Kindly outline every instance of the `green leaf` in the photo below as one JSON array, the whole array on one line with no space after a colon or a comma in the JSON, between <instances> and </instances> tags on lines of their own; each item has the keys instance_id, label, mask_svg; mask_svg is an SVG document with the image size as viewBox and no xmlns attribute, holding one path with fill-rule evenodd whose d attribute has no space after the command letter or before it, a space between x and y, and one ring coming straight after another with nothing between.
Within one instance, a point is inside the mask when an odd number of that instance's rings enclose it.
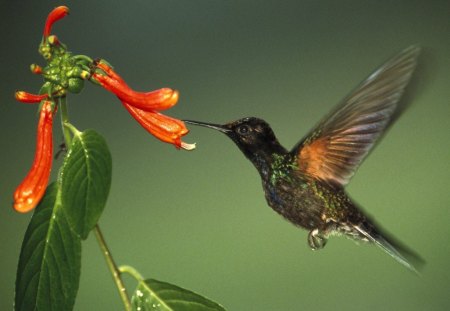
<instances>
[{"instance_id":1,"label":"green leaf","mask_svg":"<svg viewBox=\"0 0 450 311\"><path fill-rule=\"evenodd\" d=\"M96 225L102 213L105 206L111 184L112 162L110 153L106 142L102 136L93 130L87 130L75 134L68 153L65 158L60 177L61 179L62 203L69 222L72 228L82 239L86 239L89 233Z\"/></svg>"},{"instance_id":2,"label":"green leaf","mask_svg":"<svg viewBox=\"0 0 450 311\"><path fill-rule=\"evenodd\" d=\"M223 307L216 303L193 292L168 283L163 282L151 279L149 279L140 282L132 297L132 304L133 310L146 311L146 310L157 311L207 311L226 311Z\"/></svg>"},{"instance_id":3,"label":"green leaf","mask_svg":"<svg viewBox=\"0 0 450 311\"><path fill-rule=\"evenodd\" d=\"M15 310L72 310L79 284L81 261L81 241L72 231L61 208L60 193L57 184L53 183L47 188L45 196L35 210L25 234L19 259L16 281L15 296Z\"/></svg>"}]
</instances>

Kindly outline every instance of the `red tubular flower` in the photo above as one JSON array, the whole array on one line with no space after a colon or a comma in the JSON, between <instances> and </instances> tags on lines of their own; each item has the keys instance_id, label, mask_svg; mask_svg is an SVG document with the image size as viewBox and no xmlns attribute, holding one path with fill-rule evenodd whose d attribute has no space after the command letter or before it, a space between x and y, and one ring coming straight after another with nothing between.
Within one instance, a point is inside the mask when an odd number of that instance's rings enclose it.
<instances>
[{"instance_id":1,"label":"red tubular flower","mask_svg":"<svg viewBox=\"0 0 450 311\"><path fill-rule=\"evenodd\" d=\"M115 94L121 100L123 105L134 118L150 133L162 141L173 144L178 148L182 148L186 150L191 150L195 148L195 144L188 144L181 141L181 137L185 135L189 132L184 123L180 120L163 115L158 112L169 108L173 106L177 103L179 94L178 91L168 88L164 88L150 92L143 93L132 90L118 74L107 64L101 61L96 63L96 68L103 72L94 72L91 77L109 91Z\"/></svg>"},{"instance_id":2,"label":"red tubular flower","mask_svg":"<svg viewBox=\"0 0 450 311\"><path fill-rule=\"evenodd\" d=\"M46 94L42 94L40 95L28 93L24 91L17 91L15 94L15 96L16 100L17 100L24 103L38 103L42 101L43 100L48 99L48 95Z\"/></svg>"},{"instance_id":3,"label":"red tubular flower","mask_svg":"<svg viewBox=\"0 0 450 311\"><path fill-rule=\"evenodd\" d=\"M68 7L64 6L59 6L52 10L49 14L46 21L43 33L44 38L46 38L50 35L51 29L54 23L59 20L66 16L69 12L69 11Z\"/></svg>"},{"instance_id":4,"label":"red tubular flower","mask_svg":"<svg viewBox=\"0 0 450 311\"><path fill-rule=\"evenodd\" d=\"M14 194L14 209L22 214L31 211L39 203L43 196L49 180L53 156L52 128L54 112L51 101L44 101L41 108L39 121L37 131L37 139L35 155L31 169L23 181L17 188Z\"/></svg>"},{"instance_id":5,"label":"red tubular flower","mask_svg":"<svg viewBox=\"0 0 450 311\"><path fill-rule=\"evenodd\" d=\"M97 60L99 61L96 61L96 67L102 70L111 78L128 87L128 86L121 76L120 76L114 71L110 65L101 60Z\"/></svg>"},{"instance_id":6,"label":"red tubular flower","mask_svg":"<svg viewBox=\"0 0 450 311\"><path fill-rule=\"evenodd\" d=\"M136 120L143 127L150 133L162 141L173 144L178 148L182 148L186 150L191 150L195 148L195 144L189 144L181 141L181 137L185 135L189 132L185 125L182 121L164 115L157 112L147 111L139 109L125 102L121 102L128 111Z\"/></svg>"},{"instance_id":7,"label":"red tubular flower","mask_svg":"<svg viewBox=\"0 0 450 311\"><path fill-rule=\"evenodd\" d=\"M138 92L133 90L122 80L117 80L109 76L97 73L93 73L93 78L101 84L104 88L113 93L123 101L125 101L131 105L140 109L149 111L154 110L165 110L174 106L178 100L178 92L169 88L163 88L155 91L147 92Z\"/></svg>"},{"instance_id":8,"label":"red tubular flower","mask_svg":"<svg viewBox=\"0 0 450 311\"><path fill-rule=\"evenodd\" d=\"M31 72L34 74L42 74L42 67L36 64L32 64L30 67Z\"/></svg>"}]
</instances>

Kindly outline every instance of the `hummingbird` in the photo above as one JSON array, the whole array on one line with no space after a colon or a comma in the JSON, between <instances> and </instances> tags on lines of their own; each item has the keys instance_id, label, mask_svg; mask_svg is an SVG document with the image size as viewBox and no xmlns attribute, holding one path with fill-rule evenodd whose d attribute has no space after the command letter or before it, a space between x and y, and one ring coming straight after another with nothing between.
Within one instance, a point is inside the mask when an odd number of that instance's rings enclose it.
<instances>
[{"instance_id":1,"label":"hummingbird","mask_svg":"<svg viewBox=\"0 0 450 311\"><path fill-rule=\"evenodd\" d=\"M396 55L374 71L289 151L280 144L269 124L260 118L248 117L221 125L190 120L184 120L189 124L211 128L223 133L231 139L256 168L260 175L267 203L276 212L295 225L309 231L307 241L312 251L324 248L330 236L345 236L357 242L361 241L376 245L408 269L418 274L414 263L423 262L418 255L383 232L346 193L345 188L360 165L394 119L399 109L399 101L414 72L421 49L416 46L411 46Z\"/></svg>"}]
</instances>

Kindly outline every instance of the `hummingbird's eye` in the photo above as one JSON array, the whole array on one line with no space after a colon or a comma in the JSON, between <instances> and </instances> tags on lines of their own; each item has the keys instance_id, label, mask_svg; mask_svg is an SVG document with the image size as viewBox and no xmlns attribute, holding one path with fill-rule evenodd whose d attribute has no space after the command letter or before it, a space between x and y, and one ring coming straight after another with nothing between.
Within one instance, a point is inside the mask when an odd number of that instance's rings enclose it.
<instances>
[{"instance_id":1,"label":"hummingbird's eye","mask_svg":"<svg viewBox=\"0 0 450 311\"><path fill-rule=\"evenodd\" d=\"M242 125L237 128L237 132L242 135L246 135L247 134L250 132L250 129L248 125Z\"/></svg>"}]
</instances>

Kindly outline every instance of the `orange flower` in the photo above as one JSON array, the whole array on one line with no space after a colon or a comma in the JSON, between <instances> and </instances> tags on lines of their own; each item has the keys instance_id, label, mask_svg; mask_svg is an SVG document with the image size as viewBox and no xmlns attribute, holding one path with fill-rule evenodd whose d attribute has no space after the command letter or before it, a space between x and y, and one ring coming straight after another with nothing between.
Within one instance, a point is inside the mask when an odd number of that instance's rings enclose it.
<instances>
[{"instance_id":1,"label":"orange flower","mask_svg":"<svg viewBox=\"0 0 450 311\"><path fill-rule=\"evenodd\" d=\"M32 64L30 67L31 72L35 74L42 74L43 72L43 71L42 67L36 64Z\"/></svg>"},{"instance_id":2,"label":"orange flower","mask_svg":"<svg viewBox=\"0 0 450 311\"><path fill-rule=\"evenodd\" d=\"M54 113L53 104L51 101L46 100L42 103L37 131L37 139L35 155L31 169L23 181L17 188L14 194L14 209L19 212L24 213L28 212L35 208L42 198L45 192L48 182L50 174L53 156L52 126Z\"/></svg>"},{"instance_id":3,"label":"orange flower","mask_svg":"<svg viewBox=\"0 0 450 311\"><path fill-rule=\"evenodd\" d=\"M165 110L173 106L177 103L179 94L178 91L168 88L164 88L149 92L138 92L131 89L119 75L107 63L98 60L95 64L96 71L93 73L91 78L103 87L117 96L128 111L147 131L162 141L173 144L178 148L182 148L186 150L191 150L195 148L195 144L189 144L181 141L181 137L185 135L189 132L183 121L169 117L159 113L158 111Z\"/></svg>"},{"instance_id":4,"label":"orange flower","mask_svg":"<svg viewBox=\"0 0 450 311\"><path fill-rule=\"evenodd\" d=\"M104 87L104 88L113 93L122 100L137 108L148 111L155 110L165 110L175 105L178 100L178 92L169 88L164 88L149 92L138 92L133 90L122 80L115 79L110 76L94 73L92 77ZM113 76L118 76L115 72Z\"/></svg>"},{"instance_id":5,"label":"orange flower","mask_svg":"<svg viewBox=\"0 0 450 311\"><path fill-rule=\"evenodd\" d=\"M185 125L182 121L164 115L157 112L141 110L123 101L122 103L129 113L134 117L136 121L150 133L162 141L173 144L178 148L182 148L186 150L191 150L195 148L195 144L188 144L182 141L181 142L181 137L189 132Z\"/></svg>"},{"instance_id":6,"label":"orange flower","mask_svg":"<svg viewBox=\"0 0 450 311\"><path fill-rule=\"evenodd\" d=\"M45 99L48 99L48 95L46 94L42 94L40 95L28 93L24 91L17 91L15 94L15 96L16 100L17 100L24 103L38 103Z\"/></svg>"},{"instance_id":7,"label":"orange flower","mask_svg":"<svg viewBox=\"0 0 450 311\"><path fill-rule=\"evenodd\" d=\"M43 33L44 38L46 38L50 35L51 29L54 23L59 20L66 16L69 12L69 11L68 7L64 6L59 6L52 10L49 14L46 21Z\"/></svg>"}]
</instances>

